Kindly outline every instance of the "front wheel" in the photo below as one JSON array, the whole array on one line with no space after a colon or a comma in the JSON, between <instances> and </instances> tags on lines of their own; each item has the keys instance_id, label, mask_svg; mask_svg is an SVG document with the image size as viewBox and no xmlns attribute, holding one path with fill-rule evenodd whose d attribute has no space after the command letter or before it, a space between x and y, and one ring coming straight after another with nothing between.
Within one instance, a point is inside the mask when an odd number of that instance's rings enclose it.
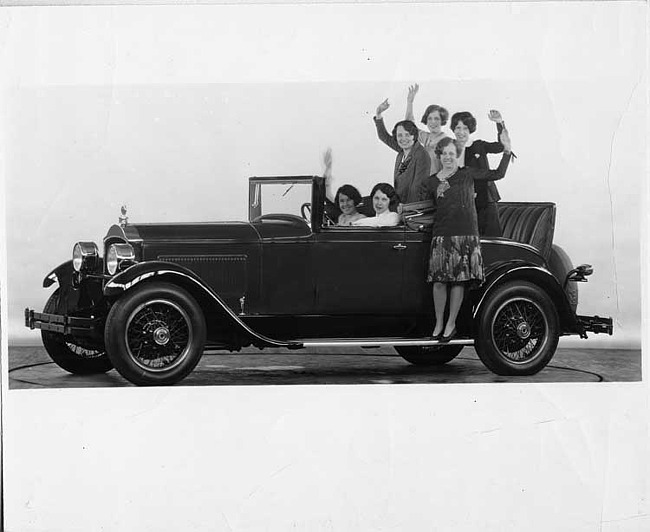
<instances>
[{"instance_id":1,"label":"front wheel","mask_svg":"<svg viewBox=\"0 0 650 532\"><path fill-rule=\"evenodd\" d=\"M463 348L463 345L454 345L425 347L421 346L411 346L395 347L398 354L407 361L414 365L425 366L437 366L445 364L456 358Z\"/></svg>"},{"instance_id":2,"label":"front wheel","mask_svg":"<svg viewBox=\"0 0 650 532\"><path fill-rule=\"evenodd\" d=\"M537 374L551 361L557 347L559 336L559 322L557 312L553 303L547 294L539 286L523 281L505 283L498 287L490 294L478 319L478 331L475 348L479 357L488 369L499 375L512 376Z\"/></svg>"},{"instance_id":3,"label":"front wheel","mask_svg":"<svg viewBox=\"0 0 650 532\"><path fill-rule=\"evenodd\" d=\"M172 385L185 378L196 366L203 352L206 335L206 327L203 313L193 297L180 287L166 283L150 283L142 286L125 295L112 306L107 319L105 331L105 341L108 355L118 372L129 381L138 385Z\"/></svg>"},{"instance_id":4,"label":"front wheel","mask_svg":"<svg viewBox=\"0 0 650 532\"><path fill-rule=\"evenodd\" d=\"M42 342L48 354L56 364L65 370L73 374L86 375L105 373L113 368L112 364L103 348L93 344L82 338L77 338L73 336L55 332L42 330L41 334ZM57 289L49 298L44 308L44 313L51 314L55 313L58 306L61 291Z\"/></svg>"}]
</instances>

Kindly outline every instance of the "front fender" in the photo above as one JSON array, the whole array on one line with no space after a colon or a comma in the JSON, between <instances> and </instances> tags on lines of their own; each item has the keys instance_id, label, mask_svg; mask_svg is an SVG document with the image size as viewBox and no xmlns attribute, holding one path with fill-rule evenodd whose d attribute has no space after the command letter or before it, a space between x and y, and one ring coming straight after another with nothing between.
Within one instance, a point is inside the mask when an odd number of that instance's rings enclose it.
<instances>
[{"instance_id":1,"label":"front fender","mask_svg":"<svg viewBox=\"0 0 650 532\"><path fill-rule=\"evenodd\" d=\"M571 334L581 333L582 329L562 287L556 278L549 270L542 266L518 262L504 263L489 273L486 280L481 286L477 294L477 301L473 313L474 320L478 317L489 295L499 286L506 282L520 280L531 282L543 288L552 300L558 311L562 331Z\"/></svg>"},{"instance_id":2,"label":"front fender","mask_svg":"<svg viewBox=\"0 0 650 532\"><path fill-rule=\"evenodd\" d=\"M42 284L43 288L48 288L57 281L61 287L69 283L64 282L68 279L72 277L74 270L71 259L58 266L49 273L43 280Z\"/></svg>"},{"instance_id":3,"label":"front fender","mask_svg":"<svg viewBox=\"0 0 650 532\"><path fill-rule=\"evenodd\" d=\"M224 317L235 327L253 340L254 344L260 347L294 347L296 343L274 340L258 333L241 320L214 290L203 282L194 272L178 264L165 261L149 261L134 265L114 277L104 285L104 294L106 298L113 299L119 297L143 282L149 282L155 280L173 283L186 289L199 301L206 301L216 306L220 313Z\"/></svg>"}]
</instances>

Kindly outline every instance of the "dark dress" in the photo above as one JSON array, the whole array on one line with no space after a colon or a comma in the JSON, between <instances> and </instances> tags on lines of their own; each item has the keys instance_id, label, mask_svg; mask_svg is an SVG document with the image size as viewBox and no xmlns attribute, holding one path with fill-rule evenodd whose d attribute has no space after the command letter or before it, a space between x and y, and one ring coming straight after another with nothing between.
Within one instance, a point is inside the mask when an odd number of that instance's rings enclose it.
<instances>
[{"instance_id":1,"label":"dark dress","mask_svg":"<svg viewBox=\"0 0 650 532\"><path fill-rule=\"evenodd\" d=\"M437 174L431 177L429 184L429 195L436 205L433 221L431 250L428 277L428 282L442 282L453 283L483 280L483 269L476 209L474 203L474 192L475 182L504 178L510 158L509 154L504 154L497 169L493 170L468 167L460 168L452 175L444 180L439 179Z\"/></svg>"},{"instance_id":2,"label":"dark dress","mask_svg":"<svg viewBox=\"0 0 650 532\"><path fill-rule=\"evenodd\" d=\"M425 148L416 140L407 158L403 162L403 151L399 146L396 140L386 129L383 119L377 119L373 117L379 139L392 149L397 152L394 170L394 186L401 203L411 203L420 201L427 198L421 194L430 174L431 160Z\"/></svg>"},{"instance_id":3,"label":"dark dress","mask_svg":"<svg viewBox=\"0 0 650 532\"><path fill-rule=\"evenodd\" d=\"M476 194L475 203L477 214L478 228L480 236L502 236L502 230L499 219L497 203L500 197L496 184L491 180L475 182L475 190ZM488 171L489 165L487 153L503 153L503 145L499 142L488 142L481 140L475 140L465 151L464 166ZM497 123L497 139L504 128L502 123Z\"/></svg>"}]
</instances>

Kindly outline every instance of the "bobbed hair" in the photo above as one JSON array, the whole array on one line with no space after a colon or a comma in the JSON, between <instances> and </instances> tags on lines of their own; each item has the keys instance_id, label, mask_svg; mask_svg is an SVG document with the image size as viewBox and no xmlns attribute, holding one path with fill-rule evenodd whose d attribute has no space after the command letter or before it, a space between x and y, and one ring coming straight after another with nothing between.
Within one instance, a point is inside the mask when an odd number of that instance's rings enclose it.
<instances>
[{"instance_id":1,"label":"bobbed hair","mask_svg":"<svg viewBox=\"0 0 650 532\"><path fill-rule=\"evenodd\" d=\"M462 149L457 141L449 137L445 137L439 141L435 148L435 153L438 158L440 158L442 154L444 148L452 143L456 149L457 157L461 156Z\"/></svg>"},{"instance_id":2,"label":"bobbed hair","mask_svg":"<svg viewBox=\"0 0 650 532\"><path fill-rule=\"evenodd\" d=\"M459 121L462 121L464 125L468 127L470 133L474 133L476 130L477 123L475 118L470 112L464 111L462 112L458 112L453 114L451 121L451 130L453 131L457 125Z\"/></svg>"},{"instance_id":3,"label":"bobbed hair","mask_svg":"<svg viewBox=\"0 0 650 532\"><path fill-rule=\"evenodd\" d=\"M417 142L418 136L419 131L415 123L409 120L404 120L397 123L394 127L392 131L392 135L394 139L397 139L397 128L401 126L409 133L414 137L414 141Z\"/></svg>"},{"instance_id":4,"label":"bobbed hair","mask_svg":"<svg viewBox=\"0 0 650 532\"><path fill-rule=\"evenodd\" d=\"M387 183L377 183L372 189L370 196L371 202L374 196L374 195L378 190L384 193L389 199L389 210L394 210L400 202L400 199L394 187Z\"/></svg>"},{"instance_id":5,"label":"bobbed hair","mask_svg":"<svg viewBox=\"0 0 650 532\"><path fill-rule=\"evenodd\" d=\"M439 113L441 120L441 125L445 125L447 123L449 116L449 112L444 107L437 105L433 104L428 106L425 111L422 117L421 122L426 125L427 124L427 120L430 114L436 111Z\"/></svg>"},{"instance_id":6,"label":"bobbed hair","mask_svg":"<svg viewBox=\"0 0 650 532\"><path fill-rule=\"evenodd\" d=\"M339 205L339 197L341 193L346 196L352 200L355 206L357 206L361 203L362 199L360 192L357 188L349 184L345 184L338 189L335 196L334 201L337 208Z\"/></svg>"}]
</instances>

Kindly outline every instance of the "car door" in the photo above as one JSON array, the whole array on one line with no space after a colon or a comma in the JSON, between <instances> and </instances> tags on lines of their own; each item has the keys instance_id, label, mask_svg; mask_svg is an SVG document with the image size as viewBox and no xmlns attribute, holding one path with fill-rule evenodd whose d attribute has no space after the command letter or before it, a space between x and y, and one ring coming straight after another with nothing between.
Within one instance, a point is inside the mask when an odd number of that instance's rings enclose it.
<instances>
[{"instance_id":1,"label":"car door","mask_svg":"<svg viewBox=\"0 0 650 532\"><path fill-rule=\"evenodd\" d=\"M402 291L403 273L404 229L400 227L380 228L358 227L328 227L315 235L313 271L316 277L316 309L319 314L330 315L347 315L354 314L377 315L390 315L399 314L405 309Z\"/></svg>"},{"instance_id":2,"label":"car door","mask_svg":"<svg viewBox=\"0 0 650 532\"><path fill-rule=\"evenodd\" d=\"M312 265L313 235L305 222L297 218L286 215L270 215L266 219L253 223L260 236L261 261L260 278L260 298L258 303L249 310L259 314L278 315L301 315L314 313L315 285L315 276L311 269Z\"/></svg>"},{"instance_id":3,"label":"car door","mask_svg":"<svg viewBox=\"0 0 650 532\"><path fill-rule=\"evenodd\" d=\"M403 313L410 315L422 315L432 312L432 284L426 282L430 255L431 239L431 233L426 231L420 231L408 228L404 234L404 249L402 253L403 261L403 286L402 290L404 299Z\"/></svg>"}]
</instances>

